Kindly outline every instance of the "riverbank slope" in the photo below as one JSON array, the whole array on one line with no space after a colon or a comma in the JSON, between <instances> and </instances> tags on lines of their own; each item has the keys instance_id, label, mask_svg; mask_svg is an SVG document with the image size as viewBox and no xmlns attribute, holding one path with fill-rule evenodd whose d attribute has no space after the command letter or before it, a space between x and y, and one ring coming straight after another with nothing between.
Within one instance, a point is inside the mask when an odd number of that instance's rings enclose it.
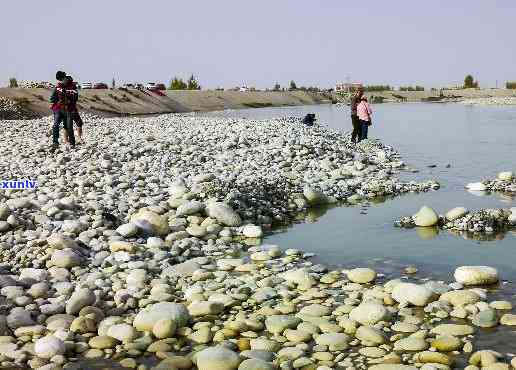
<instances>
[{"instance_id":1,"label":"riverbank slope","mask_svg":"<svg viewBox=\"0 0 516 370\"><path fill-rule=\"evenodd\" d=\"M211 111L227 109L236 109L260 107L292 106L328 103L328 98L321 94L301 91L285 92L248 92L226 91L164 91L162 95L147 91L141 91L133 89L125 90L112 89L100 90L80 90L79 109L82 111L107 116L132 115L144 115L168 113L180 113L198 111ZM36 117L40 117L50 114L48 101L52 90L46 89L0 88L0 96L11 100L22 106L24 111L31 113Z\"/></svg>"}]
</instances>

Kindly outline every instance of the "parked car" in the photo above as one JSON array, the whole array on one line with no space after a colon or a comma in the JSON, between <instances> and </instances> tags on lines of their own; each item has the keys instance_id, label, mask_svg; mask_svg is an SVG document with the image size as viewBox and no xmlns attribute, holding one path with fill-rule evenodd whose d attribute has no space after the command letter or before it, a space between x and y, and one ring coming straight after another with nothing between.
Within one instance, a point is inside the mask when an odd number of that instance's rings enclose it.
<instances>
[{"instance_id":1,"label":"parked car","mask_svg":"<svg viewBox=\"0 0 516 370\"><path fill-rule=\"evenodd\" d=\"M129 83L127 83L123 85L124 88L129 89L133 89L135 88L135 84Z\"/></svg>"},{"instance_id":2,"label":"parked car","mask_svg":"<svg viewBox=\"0 0 516 370\"><path fill-rule=\"evenodd\" d=\"M149 82L149 84L148 82L145 86L145 89L149 90L153 90L156 89L156 83Z\"/></svg>"},{"instance_id":3,"label":"parked car","mask_svg":"<svg viewBox=\"0 0 516 370\"><path fill-rule=\"evenodd\" d=\"M108 85L102 82L97 82L99 83L95 83L93 86L94 89L108 89Z\"/></svg>"},{"instance_id":4,"label":"parked car","mask_svg":"<svg viewBox=\"0 0 516 370\"><path fill-rule=\"evenodd\" d=\"M166 90L166 86L162 83L157 83L155 89L158 90Z\"/></svg>"},{"instance_id":5,"label":"parked car","mask_svg":"<svg viewBox=\"0 0 516 370\"><path fill-rule=\"evenodd\" d=\"M80 85L82 89L91 89L93 88L93 84L90 82L85 82Z\"/></svg>"}]
</instances>

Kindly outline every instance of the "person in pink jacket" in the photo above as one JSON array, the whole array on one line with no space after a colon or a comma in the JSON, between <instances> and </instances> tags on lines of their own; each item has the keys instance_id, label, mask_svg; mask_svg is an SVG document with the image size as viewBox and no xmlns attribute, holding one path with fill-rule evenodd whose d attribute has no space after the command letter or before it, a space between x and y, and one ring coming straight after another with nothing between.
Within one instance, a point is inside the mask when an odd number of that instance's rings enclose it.
<instances>
[{"instance_id":1,"label":"person in pink jacket","mask_svg":"<svg viewBox=\"0 0 516 370\"><path fill-rule=\"evenodd\" d=\"M372 118L371 120L372 112L371 108L368 102L366 96L362 96L360 102L357 107L357 113L361 126L360 137L359 135L358 143L362 140L367 139L368 132L368 128L372 123Z\"/></svg>"}]
</instances>

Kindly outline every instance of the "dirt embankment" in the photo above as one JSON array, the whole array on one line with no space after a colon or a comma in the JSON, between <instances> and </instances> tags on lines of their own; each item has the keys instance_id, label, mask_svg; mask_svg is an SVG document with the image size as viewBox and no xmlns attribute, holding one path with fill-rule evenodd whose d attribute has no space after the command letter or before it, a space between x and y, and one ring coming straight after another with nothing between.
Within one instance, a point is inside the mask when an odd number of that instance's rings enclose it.
<instances>
[{"instance_id":1,"label":"dirt embankment","mask_svg":"<svg viewBox=\"0 0 516 370\"><path fill-rule=\"evenodd\" d=\"M79 110L106 116L127 115L142 115L168 113L178 113L198 111L209 111L227 109L236 109L262 107L289 106L329 103L328 97L321 94L300 91L286 92L247 92L225 91L164 91L163 95L148 91L107 89L103 90L80 90ZM52 90L39 88L32 89L16 88L0 88L0 97L5 97L17 103L26 110L31 112L38 116L44 116L49 114L49 97Z\"/></svg>"},{"instance_id":2,"label":"dirt embankment","mask_svg":"<svg viewBox=\"0 0 516 370\"><path fill-rule=\"evenodd\" d=\"M459 101L474 99L490 98L515 97L516 95L516 90L504 89L463 89L461 90L445 90L409 91L396 91L370 92L366 93L367 96L381 99L385 102L436 102Z\"/></svg>"}]
</instances>

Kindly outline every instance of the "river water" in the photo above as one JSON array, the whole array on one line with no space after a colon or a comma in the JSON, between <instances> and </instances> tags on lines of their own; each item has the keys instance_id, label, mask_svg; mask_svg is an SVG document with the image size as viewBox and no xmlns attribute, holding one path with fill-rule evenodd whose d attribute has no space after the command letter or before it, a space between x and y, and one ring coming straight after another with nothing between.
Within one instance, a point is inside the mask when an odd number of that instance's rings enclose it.
<instances>
[{"instance_id":1,"label":"river water","mask_svg":"<svg viewBox=\"0 0 516 370\"><path fill-rule=\"evenodd\" d=\"M466 183L494 177L499 171L516 169L516 106L484 107L455 104L414 103L410 104L381 104L373 106L374 114L369 136L395 147L409 166L418 169L418 173L403 173L404 180L436 179L441 185L441 190L420 194L411 194L363 205L315 210L309 213L308 222L298 223L267 238L266 243L277 244L284 248L296 248L317 254L316 261L336 267L349 267L370 265L381 266L386 272L400 270L402 266L413 265L430 276L450 280L457 265L488 265L499 268L503 278L516 280L516 233L511 232L480 239L478 235L457 235L431 228L401 229L392 226L397 217L414 214L422 205L428 205L441 214L456 206L464 206L469 209L490 208L506 208L516 206L516 198L507 194L470 193L463 188ZM286 116L302 116L307 113L316 113L319 123L337 130L348 131L350 127L349 107L330 105L271 108L218 112L213 114L258 119Z\"/></svg>"}]
</instances>

